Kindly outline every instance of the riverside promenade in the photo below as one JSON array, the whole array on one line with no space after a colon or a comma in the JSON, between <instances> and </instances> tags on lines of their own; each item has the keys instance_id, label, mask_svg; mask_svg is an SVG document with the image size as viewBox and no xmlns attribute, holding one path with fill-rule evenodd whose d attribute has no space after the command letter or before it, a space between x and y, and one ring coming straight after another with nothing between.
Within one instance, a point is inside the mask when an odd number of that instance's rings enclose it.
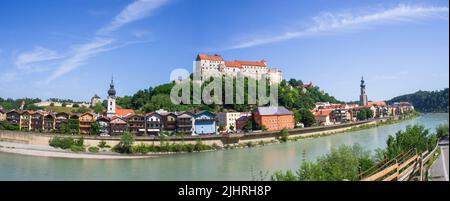
<instances>
[{"instance_id":1,"label":"riverside promenade","mask_svg":"<svg viewBox=\"0 0 450 201\"><path fill-rule=\"evenodd\" d=\"M272 131L270 132L260 132L240 133L211 135L189 136L170 136L164 137L164 141L176 143L190 143L195 144L199 139L205 144L223 146L243 143L265 141L265 142L277 140L280 135L280 131ZM81 135L69 135L53 134L29 132L10 131L0 130L0 141L23 144L42 145L48 145L49 140L54 137L71 137L75 139L83 138L85 143L89 146L96 146L102 140L112 147L116 145L120 140L121 136L103 136ZM356 122L324 126L292 129L288 130L289 134L288 138L293 138L298 137L302 138L313 137L324 135L328 135L343 132L364 125L371 125L387 119L375 119L373 120ZM153 144L158 144L161 142L161 138L157 136L136 136L135 139L136 143Z\"/></svg>"}]
</instances>

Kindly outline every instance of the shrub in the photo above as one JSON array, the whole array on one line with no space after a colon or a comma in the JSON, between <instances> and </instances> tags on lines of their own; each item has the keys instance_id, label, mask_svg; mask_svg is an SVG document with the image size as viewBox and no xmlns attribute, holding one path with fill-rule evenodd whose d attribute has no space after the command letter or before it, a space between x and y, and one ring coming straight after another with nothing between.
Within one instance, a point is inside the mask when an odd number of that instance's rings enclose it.
<instances>
[{"instance_id":1,"label":"shrub","mask_svg":"<svg viewBox=\"0 0 450 201\"><path fill-rule=\"evenodd\" d=\"M49 140L49 145L53 147L65 149L69 149L73 144L74 146L74 139L69 137L55 137Z\"/></svg>"},{"instance_id":2,"label":"shrub","mask_svg":"<svg viewBox=\"0 0 450 201\"><path fill-rule=\"evenodd\" d=\"M88 150L90 152L96 153L99 152L99 148L97 147L89 147Z\"/></svg>"},{"instance_id":3,"label":"shrub","mask_svg":"<svg viewBox=\"0 0 450 201\"><path fill-rule=\"evenodd\" d=\"M107 143L103 140L101 140L98 145L99 148L110 148L109 144L108 146Z\"/></svg>"},{"instance_id":4,"label":"shrub","mask_svg":"<svg viewBox=\"0 0 450 201\"><path fill-rule=\"evenodd\" d=\"M84 146L82 146L72 145L71 147L70 145L70 150L74 152L85 152L86 150Z\"/></svg>"},{"instance_id":5,"label":"shrub","mask_svg":"<svg viewBox=\"0 0 450 201\"><path fill-rule=\"evenodd\" d=\"M123 134L119 143L114 147L113 146L113 151L121 153L132 153L131 149L134 142L135 141L134 136L131 132L128 131Z\"/></svg>"},{"instance_id":6,"label":"shrub","mask_svg":"<svg viewBox=\"0 0 450 201\"><path fill-rule=\"evenodd\" d=\"M287 142L289 134L288 130L285 128L284 128L280 131L279 136L279 138L281 142Z\"/></svg>"},{"instance_id":7,"label":"shrub","mask_svg":"<svg viewBox=\"0 0 450 201\"><path fill-rule=\"evenodd\" d=\"M442 124L436 127L436 135L438 139L440 139L445 136L448 136L449 134L449 125L447 124Z\"/></svg>"},{"instance_id":8,"label":"shrub","mask_svg":"<svg viewBox=\"0 0 450 201\"><path fill-rule=\"evenodd\" d=\"M251 141L250 141L246 143L246 146L250 148L255 146L254 145Z\"/></svg>"},{"instance_id":9,"label":"shrub","mask_svg":"<svg viewBox=\"0 0 450 201\"><path fill-rule=\"evenodd\" d=\"M365 151L360 145L356 144L352 146L343 145L336 149L332 149L331 153L318 158L316 162L305 161L294 175L293 171L288 171L284 173L279 171L272 175L271 179L275 181L320 181L329 180L333 181L350 180L359 180L358 176L360 168L363 169L362 166L365 168L371 167L374 163L370 157L370 152Z\"/></svg>"}]
</instances>

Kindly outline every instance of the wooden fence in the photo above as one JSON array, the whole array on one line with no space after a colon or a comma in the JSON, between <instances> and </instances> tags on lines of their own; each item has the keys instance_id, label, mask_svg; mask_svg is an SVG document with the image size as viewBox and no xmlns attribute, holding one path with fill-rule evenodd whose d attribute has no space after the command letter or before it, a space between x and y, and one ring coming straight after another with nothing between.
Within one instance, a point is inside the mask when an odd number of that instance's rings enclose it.
<instances>
[{"instance_id":1,"label":"wooden fence","mask_svg":"<svg viewBox=\"0 0 450 201\"><path fill-rule=\"evenodd\" d=\"M421 181L424 179L424 172L426 172L426 168L424 166L432 157L438 149L438 144L431 152L426 151L422 153L418 154L416 149L412 149L405 153L403 153L388 161L377 164L366 171L360 174L361 181L405 181L410 180L416 175L418 176L418 180Z\"/></svg>"}]
</instances>

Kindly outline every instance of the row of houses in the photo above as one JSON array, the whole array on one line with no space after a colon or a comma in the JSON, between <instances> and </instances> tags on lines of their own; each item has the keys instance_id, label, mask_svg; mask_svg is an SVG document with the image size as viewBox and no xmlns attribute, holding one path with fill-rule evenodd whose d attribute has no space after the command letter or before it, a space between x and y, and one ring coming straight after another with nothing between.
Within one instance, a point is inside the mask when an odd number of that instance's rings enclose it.
<instances>
[{"instance_id":1,"label":"row of houses","mask_svg":"<svg viewBox=\"0 0 450 201\"><path fill-rule=\"evenodd\" d=\"M137 114L132 110L117 107L115 116L109 117L105 114L95 114L90 112L82 114L60 112L56 113L44 111L32 111L12 110L10 111L0 110L0 121L6 121L11 124L17 125L20 130L24 131L49 132L62 133L64 126L68 126L72 122L77 124L79 128L78 132L82 134L93 134L93 123L97 122L99 126L99 131L101 134L120 135L128 130L137 135L158 135L162 132L170 132L183 133L189 135L207 135L218 134L219 132L235 132L245 130L249 124L255 122L255 126L260 128L264 127L270 131L280 130L284 128L290 129L295 127L295 123L294 116L292 112L283 107L260 107L252 112L222 112L216 114L208 111L190 112L169 112L161 110L144 114Z\"/></svg>"},{"instance_id":2,"label":"row of houses","mask_svg":"<svg viewBox=\"0 0 450 201\"><path fill-rule=\"evenodd\" d=\"M379 101L377 102L368 102L367 105L349 104L332 104L324 102L316 103L315 108L311 111L314 115L317 123L321 125L327 125L343 123L357 121L357 115L361 109L365 108L371 110L373 114L370 118L382 118L403 115L414 111L414 107L411 103L407 102L402 102L394 103L390 105L383 101Z\"/></svg>"}]
</instances>

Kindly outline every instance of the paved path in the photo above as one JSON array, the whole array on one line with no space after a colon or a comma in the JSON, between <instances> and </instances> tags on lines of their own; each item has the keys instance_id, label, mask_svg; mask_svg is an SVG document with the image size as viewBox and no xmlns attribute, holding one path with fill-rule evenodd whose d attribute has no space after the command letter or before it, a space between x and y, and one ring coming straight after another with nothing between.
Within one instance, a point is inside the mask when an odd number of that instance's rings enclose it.
<instances>
[{"instance_id":1,"label":"paved path","mask_svg":"<svg viewBox=\"0 0 450 201\"><path fill-rule=\"evenodd\" d=\"M443 140L439 142L440 150L441 148L441 153L439 157L431 167L430 172L432 182L433 181L449 181L449 143L448 138L445 140Z\"/></svg>"},{"instance_id":2,"label":"paved path","mask_svg":"<svg viewBox=\"0 0 450 201\"><path fill-rule=\"evenodd\" d=\"M112 153L76 153L65 150L54 148L50 146L38 145L25 144L8 142L0 141L0 152L2 152L18 154L34 156L51 157L63 158L82 159L136 159L158 157L155 155L136 156L134 155L123 155Z\"/></svg>"}]
</instances>

